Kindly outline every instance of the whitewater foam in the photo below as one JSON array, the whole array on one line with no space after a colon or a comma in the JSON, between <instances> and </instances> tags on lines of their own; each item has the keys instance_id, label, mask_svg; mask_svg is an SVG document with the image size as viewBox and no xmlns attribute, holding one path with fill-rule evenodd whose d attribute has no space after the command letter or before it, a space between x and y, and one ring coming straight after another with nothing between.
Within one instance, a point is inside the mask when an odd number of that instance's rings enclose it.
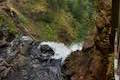
<instances>
[{"instance_id":1,"label":"whitewater foam","mask_svg":"<svg viewBox=\"0 0 120 80\"><path fill-rule=\"evenodd\" d=\"M64 43L50 42L41 42L39 46L38 45L38 49L41 45L48 45L54 50L55 54L56 55L52 56L52 58L57 59L62 59L63 62L71 53L72 52L77 50L81 50L82 48L82 43L73 43L72 45L68 46L67 47Z\"/></svg>"}]
</instances>

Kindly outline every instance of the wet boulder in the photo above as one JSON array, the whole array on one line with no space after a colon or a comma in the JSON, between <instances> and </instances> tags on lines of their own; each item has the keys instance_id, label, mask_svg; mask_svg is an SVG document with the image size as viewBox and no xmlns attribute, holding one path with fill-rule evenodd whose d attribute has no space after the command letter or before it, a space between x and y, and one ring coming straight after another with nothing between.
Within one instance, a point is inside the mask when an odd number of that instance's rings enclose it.
<instances>
[{"instance_id":1,"label":"wet boulder","mask_svg":"<svg viewBox=\"0 0 120 80\"><path fill-rule=\"evenodd\" d=\"M51 56L55 54L55 53L51 47L47 45L41 45L40 49L41 53L46 55L47 57L47 55Z\"/></svg>"}]
</instances>

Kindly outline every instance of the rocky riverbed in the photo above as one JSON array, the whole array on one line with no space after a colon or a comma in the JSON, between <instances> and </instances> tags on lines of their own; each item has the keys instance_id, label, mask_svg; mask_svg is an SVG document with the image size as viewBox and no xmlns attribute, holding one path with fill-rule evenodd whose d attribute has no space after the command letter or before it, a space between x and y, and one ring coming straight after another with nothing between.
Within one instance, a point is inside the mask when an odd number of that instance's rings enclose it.
<instances>
[{"instance_id":1,"label":"rocky riverbed","mask_svg":"<svg viewBox=\"0 0 120 80\"><path fill-rule=\"evenodd\" d=\"M6 30L1 30L1 38L0 43L1 41L0 48L0 80L36 80L64 80L64 74L62 70L64 62L65 59L75 50L81 50L82 48L82 44L78 44L72 45L69 47L65 46L63 43L51 42L38 42L34 41L28 36L23 36L15 37L14 34L12 34Z\"/></svg>"}]
</instances>

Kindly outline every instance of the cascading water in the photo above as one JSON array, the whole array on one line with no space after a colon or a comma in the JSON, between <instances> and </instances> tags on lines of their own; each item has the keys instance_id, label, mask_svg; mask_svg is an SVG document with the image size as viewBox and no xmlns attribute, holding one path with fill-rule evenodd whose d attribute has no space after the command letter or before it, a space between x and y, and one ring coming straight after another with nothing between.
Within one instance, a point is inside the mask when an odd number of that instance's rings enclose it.
<instances>
[{"instance_id":1,"label":"cascading water","mask_svg":"<svg viewBox=\"0 0 120 80\"><path fill-rule=\"evenodd\" d=\"M82 48L82 43L75 43L69 46L67 46L63 43L51 42L41 42L39 46L38 47L42 46L43 45L48 45L49 46L54 50L55 54L55 55L52 56L52 58L57 59L62 59L63 62L67 57L68 56L74 51L79 50L83 49Z\"/></svg>"},{"instance_id":2,"label":"cascading water","mask_svg":"<svg viewBox=\"0 0 120 80\"><path fill-rule=\"evenodd\" d=\"M0 49L0 66L5 67L6 69L2 71L2 74L0 72L0 75L5 74L7 74L8 75L4 75L3 78L5 77L6 77L10 80L44 80L63 80L63 76L61 68L62 68L62 64L64 61L71 53L72 52L76 50L81 50L82 48L82 44L78 43L67 46L62 43L52 42L34 42L30 37L26 36L22 36L22 38L18 38L6 44L10 44L7 47L5 46L2 47L2 49ZM8 67L7 66L9 65L10 67L10 65L14 66L14 68ZM7 73L6 72L7 69ZM1 79L3 80L5 79Z\"/></svg>"},{"instance_id":3,"label":"cascading water","mask_svg":"<svg viewBox=\"0 0 120 80\"><path fill-rule=\"evenodd\" d=\"M82 48L82 43L77 43L69 45L71 46L67 46L63 43L53 42L47 41L49 42L33 43L33 44L31 48L30 49L30 62L31 66L29 66L30 70L27 71L32 74L28 75L29 79L34 80L63 80L62 70L61 72L62 65L64 62L64 60L74 51L83 49ZM24 41L32 40L28 37L28 38L24 36L23 38L22 36L23 40ZM32 73L31 72L32 70Z\"/></svg>"}]
</instances>

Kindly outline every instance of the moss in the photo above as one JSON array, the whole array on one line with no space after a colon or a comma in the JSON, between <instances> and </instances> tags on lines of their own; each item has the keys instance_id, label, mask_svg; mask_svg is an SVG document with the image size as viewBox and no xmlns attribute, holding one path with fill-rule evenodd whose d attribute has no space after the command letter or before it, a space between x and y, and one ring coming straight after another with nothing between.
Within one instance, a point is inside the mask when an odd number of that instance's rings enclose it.
<instances>
[{"instance_id":1,"label":"moss","mask_svg":"<svg viewBox=\"0 0 120 80\"><path fill-rule=\"evenodd\" d=\"M17 31L16 26L13 21L13 20L6 15L2 14L0 14L0 26L1 28L5 27L9 29L8 30L12 33L17 33L16 29Z\"/></svg>"},{"instance_id":2,"label":"moss","mask_svg":"<svg viewBox=\"0 0 120 80\"><path fill-rule=\"evenodd\" d=\"M44 40L47 41L45 40L52 41L57 40L57 37L56 30L55 30L53 25L45 24L44 28L41 28L43 29L39 31L43 31L40 33L44 35L42 36L40 36L41 41L42 40Z\"/></svg>"}]
</instances>

